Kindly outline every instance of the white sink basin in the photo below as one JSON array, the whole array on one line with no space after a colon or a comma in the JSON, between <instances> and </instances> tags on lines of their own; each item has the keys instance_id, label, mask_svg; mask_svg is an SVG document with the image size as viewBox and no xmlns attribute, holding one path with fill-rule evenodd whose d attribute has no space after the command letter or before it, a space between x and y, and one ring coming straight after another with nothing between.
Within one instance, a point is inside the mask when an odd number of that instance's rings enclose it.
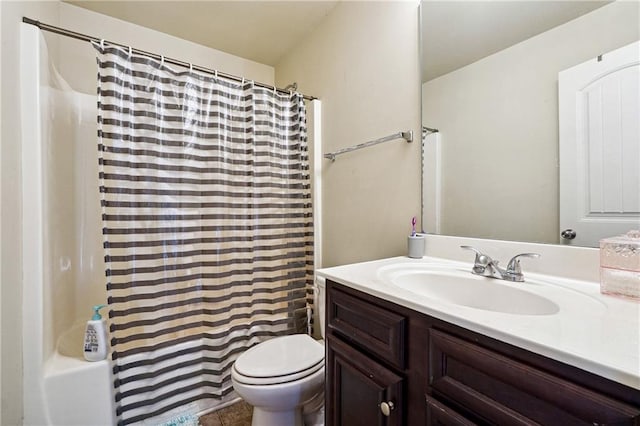
<instances>
[{"instance_id":1,"label":"white sink basin","mask_svg":"<svg viewBox=\"0 0 640 426\"><path fill-rule=\"evenodd\" d=\"M525 283L511 282L473 275L470 271L460 269L453 267L442 267L427 264L414 267L407 265L380 268L378 275L389 284L417 295L449 304L459 305L481 310L520 315L550 315L557 314L560 310L560 306L549 298L535 293L549 284L528 279Z\"/></svg>"}]
</instances>

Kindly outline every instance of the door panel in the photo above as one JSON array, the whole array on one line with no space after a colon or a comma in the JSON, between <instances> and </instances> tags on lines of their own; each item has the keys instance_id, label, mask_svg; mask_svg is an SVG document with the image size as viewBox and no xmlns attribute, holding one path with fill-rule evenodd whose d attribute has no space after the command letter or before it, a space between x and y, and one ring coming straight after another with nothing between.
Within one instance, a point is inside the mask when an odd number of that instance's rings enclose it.
<instances>
[{"instance_id":1,"label":"door panel","mask_svg":"<svg viewBox=\"0 0 640 426\"><path fill-rule=\"evenodd\" d=\"M577 235L572 240L564 239L562 243L596 247L601 238L621 234L640 226L640 119L640 42L636 42L559 73L560 186L560 230L573 229Z\"/></svg>"}]
</instances>

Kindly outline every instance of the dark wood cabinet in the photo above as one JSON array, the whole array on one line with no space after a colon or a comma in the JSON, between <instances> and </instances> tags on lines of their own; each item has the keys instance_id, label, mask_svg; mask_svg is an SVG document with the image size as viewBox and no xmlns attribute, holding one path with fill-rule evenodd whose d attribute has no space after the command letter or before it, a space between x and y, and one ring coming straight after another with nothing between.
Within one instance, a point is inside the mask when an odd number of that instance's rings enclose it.
<instances>
[{"instance_id":1,"label":"dark wood cabinet","mask_svg":"<svg viewBox=\"0 0 640 426\"><path fill-rule=\"evenodd\" d=\"M640 419L640 407L621 402L599 391L580 386L572 381L553 375L533 366L507 357L497 352L439 330L431 328L429 341L430 377L429 387L433 396L459 407L479 423L525 425L537 424L586 425L601 425L632 424Z\"/></svg>"},{"instance_id":2,"label":"dark wood cabinet","mask_svg":"<svg viewBox=\"0 0 640 426\"><path fill-rule=\"evenodd\" d=\"M337 339L329 337L328 342L328 350L326 368L328 381L332 386L327 393L328 405L327 416L328 424L348 426L373 426L378 425L399 426L403 424L401 405L403 401L402 395L404 383L404 379L394 372ZM387 404L383 409L382 404Z\"/></svg>"},{"instance_id":3,"label":"dark wood cabinet","mask_svg":"<svg viewBox=\"0 0 640 426\"><path fill-rule=\"evenodd\" d=\"M405 424L404 414L406 378L403 374L406 362L405 352L407 323L404 316L363 300L346 289L342 290L338 287L331 286L326 312L327 324L326 341L327 345L326 368L328 389L326 393L325 404L327 424L345 426L399 426Z\"/></svg>"},{"instance_id":4,"label":"dark wood cabinet","mask_svg":"<svg viewBox=\"0 0 640 426\"><path fill-rule=\"evenodd\" d=\"M389 425L563 425L640 425L640 391L573 367L369 295L327 280L327 348L326 417L328 426ZM390 402L394 405L388 416L382 415L381 404Z\"/></svg>"}]
</instances>

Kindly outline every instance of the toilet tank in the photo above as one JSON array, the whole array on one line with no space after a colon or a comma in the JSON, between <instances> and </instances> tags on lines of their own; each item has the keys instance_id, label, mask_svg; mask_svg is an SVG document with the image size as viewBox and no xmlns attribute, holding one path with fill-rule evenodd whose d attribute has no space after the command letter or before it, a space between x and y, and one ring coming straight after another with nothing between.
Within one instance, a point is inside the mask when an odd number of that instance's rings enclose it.
<instances>
[{"instance_id":1,"label":"toilet tank","mask_svg":"<svg viewBox=\"0 0 640 426\"><path fill-rule=\"evenodd\" d=\"M314 283L314 307L317 314L316 318L317 320L316 324L319 324L319 328L321 337L323 340L325 337L325 305L326 285L324 277L316 277Z\"/></svg>"}]
</instances>

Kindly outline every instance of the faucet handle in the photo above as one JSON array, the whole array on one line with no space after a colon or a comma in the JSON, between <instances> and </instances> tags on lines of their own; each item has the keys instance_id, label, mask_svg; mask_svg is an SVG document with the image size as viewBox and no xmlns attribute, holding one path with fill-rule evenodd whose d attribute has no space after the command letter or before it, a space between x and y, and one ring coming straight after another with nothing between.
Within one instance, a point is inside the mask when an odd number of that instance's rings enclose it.
<instances>
[{"instance_id":1,"label":"faucet handle","mask_svg":"<svg viewBox=\"0 0 640 426\"><path fill-rule=\"evenodd\" d=\"M490 257L484 254L474 247L465 245L461 245L460 248L473 251L476 255L475 257L473 271L477 273L483 273L486 267L494 262Z\"/></svg>"},{"instance_id":2,"label":"faucet handle","mask_svg":"<svg viewBox=\"0 0 640 426\"><path fill-rule=\"evenodd\" d=\"M513 257L509 262L506 269L506 273L517 275L522 273L520 262L520 257L524 257L539 258L541 254L535 253L521 253L523 254L518 254Z\"/></svg>"}]
</instances>

